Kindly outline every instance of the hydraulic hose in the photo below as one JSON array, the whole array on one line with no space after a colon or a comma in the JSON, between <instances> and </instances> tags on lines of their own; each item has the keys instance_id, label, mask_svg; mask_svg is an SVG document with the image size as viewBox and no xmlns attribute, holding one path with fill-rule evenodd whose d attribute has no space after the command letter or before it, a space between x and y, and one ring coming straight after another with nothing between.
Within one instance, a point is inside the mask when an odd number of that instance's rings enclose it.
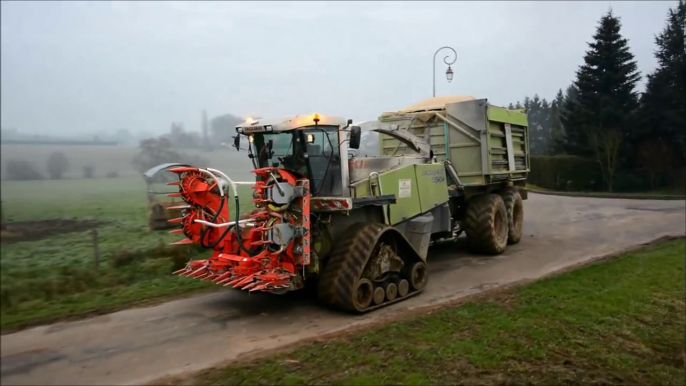
<instances>
[{"instance_id":1,"label":"hydraulic hose","mask_svg":"<svg viewBox=\"0 0 686 386\"><path fill-rule=\"evenodd\" d=\"M257 255L250 250L246 249L242 242L240 229L241 228L237 227L236 236L237 241L240 249L241 249L245 252L251 257ZM236 211L235 219L237 225L240 217L239 214L239 199L237 194L235 197ZM226 234L230 228L229 226L224 232L219 240L221 240Z\"/></svg>"},{"instance_id":2,"label":"hydraulic hose","mask_svg":"<svg viewBox=\"0 0 686 386\"><path fill-rule=\"evenodd\" d=\"M210 222L214 223L219 216L228 198L224 193L224 188L220 182L221 180L214 175L211 171L204 169L198 168L197 170L202 173L209 175L215 182L219 190L221 199L219 207L216 211ZM201 233L200 243L203 247L208 248L212 248L218 243L214 243L213 246L207 246L205 239L209 227L205 227Z\"/></svg>"},{"instance_id":3,"label":"hydraulic hose","mask_svg":"<svg viewBox=\"0 0 686 386\"><path fill-rule=\"evenodd\" d=\"M206 248L212 248L218 244L218 241L222 239L226 232L214 243L210 246L205 243L205 239L207 232L210 228L206 226L201 233L200 241L202 246ZM210 221L210 222L214 223L219 216L224 206L226 201L228 200L228 196L222 196L222 198L219 207ZM227 227L227 230L231 228Z\"/></svg>"}]
</instances>

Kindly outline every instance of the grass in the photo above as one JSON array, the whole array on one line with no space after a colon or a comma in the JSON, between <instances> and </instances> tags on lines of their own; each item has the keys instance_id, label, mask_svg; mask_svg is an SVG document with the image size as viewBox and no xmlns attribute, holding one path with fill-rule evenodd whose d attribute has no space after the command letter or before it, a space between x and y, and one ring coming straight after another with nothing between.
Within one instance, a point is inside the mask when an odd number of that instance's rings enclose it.
<instances>
[{"instance_id":1,"label":"grass","mask_svg":"<svg viewBox=\"0 0 686 386\"><path fill-rule=\"evenodd\" d=\"M341 385L424 384L657 384L663 385L684 384L686 359L685 351L685 264L686 244L683 238L647 248L613 260L593 265L515 289L503 291L463 305L326 342L313 343L290 352L255 361L207 371L184 382L205 385L236 384L266 385L285 384L337 384Z\"/></svg>"},{"instance_id":2,"label":"grass","mask_svg":"<svg viewBox=\"0 0 686 386\"><path fill-rule=\"evenodd\" d=\"M532 189L542 191L549 191L549 189L543 188L538 186L534 184L528 183L527 181L526 186L527 189Z\"/></svg>"},{"instance_id":3,"label":"grass","mask_svg":"<svg viewBox=\"0 0 686 386\"><path fill-rule=\"evenodd\" d=\"M0 326L4 330L46 322L69 316L115 309L156 298L181 295L217 287L208 283L171 276L171 272L184 264L191 258L200 258L211 253L186 246L167 246L170 242L180 240L180 235L169 235L167 231L150 231L147 225L146 186L142 178L11 182L2 182L3 213L7 222L30 221L59 218L96 219L107 221L105 225L98 229L101 258L99 270L94 270L92 237L89 231L69 233L26 242L3 243L0 253L0 298L2 305L0 312ZM249 187L240 192L243 211L249 209L251 192Z\"/></svg>"}]
</instances>

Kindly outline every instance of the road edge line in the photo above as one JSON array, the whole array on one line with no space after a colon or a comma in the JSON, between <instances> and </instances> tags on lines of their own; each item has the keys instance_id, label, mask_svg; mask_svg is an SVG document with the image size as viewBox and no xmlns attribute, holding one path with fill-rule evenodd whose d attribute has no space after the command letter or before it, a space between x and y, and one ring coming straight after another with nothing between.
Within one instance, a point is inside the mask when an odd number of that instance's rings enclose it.
<instances>
[{"instance_id":1,"label":"road edge line","mask_svg":"<svg viewBox=\"0 0 686 386\"><path fill-rule=\"evenodd\" d=\"M556 196L577 197L614 199L655 200L662 200L666 201L679 200L686 200L686 195L637 195L613 193L595 193L573 192L565 192L555 191L539 190L527 188L527 192L536 194Z\"/></svg>"}]
</instances>

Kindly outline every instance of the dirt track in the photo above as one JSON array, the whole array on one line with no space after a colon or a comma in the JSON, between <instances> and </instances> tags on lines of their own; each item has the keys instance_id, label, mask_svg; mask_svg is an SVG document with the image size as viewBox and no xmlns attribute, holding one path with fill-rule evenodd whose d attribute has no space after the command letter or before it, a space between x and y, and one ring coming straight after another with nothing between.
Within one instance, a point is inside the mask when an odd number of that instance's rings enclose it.
<instances>
[{"instance_id":1,"label":"dirt track","mask_svg":"<svg viewBox=\"0 0 686 386\"><path fill-rule=\"evenodd\" d=\"M512 247L502 256L488 258L471 256L460 249L460 244L439 247L430 253L429 262L431 276L428 288L420 296L368 315L357 317L325 310L312 303L311 299L295 294L280 297L229 291L174 301L153 307L127 310L82 321L63 323L32 329L1 337L1 383L31 385L54 384L141 384L161 377L200 369L266 349L270 349L399 314L415 308L451 300L517 281L536 278L597 257L664 236L681 236L686 234L686 204L682 201L654 201L560 197L531 194L525 205L525 236L519 245Z\"/></svg>"}]
</instances>

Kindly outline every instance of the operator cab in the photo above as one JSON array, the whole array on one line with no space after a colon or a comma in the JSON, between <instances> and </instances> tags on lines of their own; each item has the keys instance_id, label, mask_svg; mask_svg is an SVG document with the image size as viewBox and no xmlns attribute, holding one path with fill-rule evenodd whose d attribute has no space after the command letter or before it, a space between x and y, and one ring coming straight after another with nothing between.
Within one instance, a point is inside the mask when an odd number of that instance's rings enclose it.
<instances>
[{"instance_id":1,"label":"operator cab","mask_svg":"<svg viewBox=\"0 0 686 386\"><path fill-rule=\"evenodd\" d=\"M273 167L282 168L306 175L310 181L313 196L347 196L348 166L347 148L359 148L360 129L351 125L352 121L346 122L344 118L323 116L314 114L272 119L248 120L243 124L236 126L237 135L234 139L234 147L240 151L241 135L247 136L249 145L247 150L255 168ZM352 131L352 138L348 139Z\"/></svg>"}]
</instances>

